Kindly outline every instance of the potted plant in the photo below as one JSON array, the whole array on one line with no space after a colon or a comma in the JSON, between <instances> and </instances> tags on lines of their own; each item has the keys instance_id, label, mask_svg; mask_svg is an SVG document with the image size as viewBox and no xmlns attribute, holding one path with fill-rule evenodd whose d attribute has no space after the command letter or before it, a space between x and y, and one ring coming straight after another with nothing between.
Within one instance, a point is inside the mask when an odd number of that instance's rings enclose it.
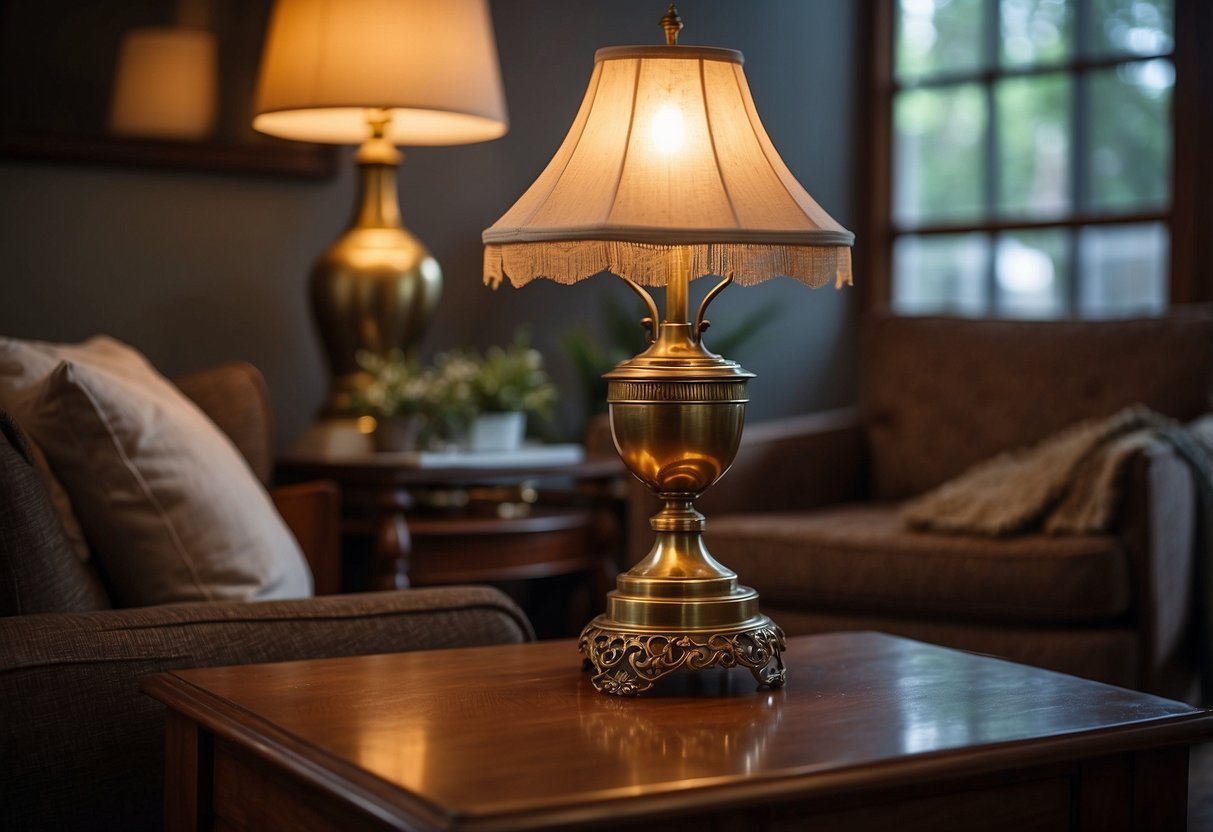
<instances>
[{"instance_id":1,"label":"potted plant","mask_svg":"<svg viewBox=\"0 0 1213 832\"><path fill-rule=\"evenodd\" d=\"M426 432L427 437L439 444L452 445L465 445L469 429L478 412L475 390L475 383L480 370L480 359L475 353L459 350L453 350L437 355L432 373L430 396L431 407Z\"/></svg>"},{"instance_id":2,"label":"potted plant","mask_svg":"<svg viewBox=\"0 0 1213 832\"><path fill-rule=\"evenodd\" d=\"M556 391L546 372L542 355L530 346L526 334L519 334L508 347L492 346L481 355L470 353L447 354L439 358L440 375L448 379L447 383L455 388L466 383L474 413L468 432L468 446L473 451L501 452L517 450L525 435L527 414L547 415L555 403Z\"/></svg>"},{"instance_id":3,"label":"potted plant","mask_svg":"<svg viewBox=\"0 0 1213 832\"><path fill-rule=\"evenodd\" d=\"M435 387L433 374L399 350L392 350L386 356L364 351L357 353L357 362L372 378L371 382L354 397L354 406L359 414L371 416L377 421L371 439L376 451L400 451L413 449L425 421L427 411L432 407Z\"/></svg>"}]
</instances>

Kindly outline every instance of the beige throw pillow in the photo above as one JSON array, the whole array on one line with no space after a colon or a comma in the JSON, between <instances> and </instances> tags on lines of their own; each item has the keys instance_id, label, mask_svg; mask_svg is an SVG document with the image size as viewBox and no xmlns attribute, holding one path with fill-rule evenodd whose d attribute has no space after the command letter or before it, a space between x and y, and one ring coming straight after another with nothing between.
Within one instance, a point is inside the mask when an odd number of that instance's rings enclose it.
<instances>
[{"instance_id":1,"label":"beige throw pillow","mask_svg":"<svg viewBox=\"0 0 1213 832\"><path fill-rule=\"evenodd\" d=\"M122 605L138 606L195 600L296 598L312 595L311 577L301 551L243 458L223 433L134 350L112 339L100 337L75 346L0 339L0 401L40 445L68 493L104 572Z\"/></svg>"}]
</instances>

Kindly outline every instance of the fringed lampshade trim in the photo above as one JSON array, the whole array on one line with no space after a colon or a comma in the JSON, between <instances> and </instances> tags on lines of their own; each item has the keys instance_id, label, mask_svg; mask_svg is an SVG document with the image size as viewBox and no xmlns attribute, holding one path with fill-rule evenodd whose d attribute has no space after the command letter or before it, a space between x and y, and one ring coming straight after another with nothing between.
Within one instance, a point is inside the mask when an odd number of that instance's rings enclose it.
<instances>
[{"instance_id":1,"label":"fringed lampshade trim","mask_svg":"<svg viewBox=\"0 0 1213 832\"><path fill-rule=\"evenodd\" d=\"M505 277L517 288L541 277L563 284L571 284L605 271L627 278L645 286L663 286L669 276L673 246L617 241L577 240L536 243L490 244L485 247L484 282L496 289ZM733 273L735 282L742 285L753 285L778 276L791 277L815 289L832 281L836 288L852 283L851 248L843 246L806 246L728 243L677 246L689 253L690 278Z\"/></svg>"}]
</instances>

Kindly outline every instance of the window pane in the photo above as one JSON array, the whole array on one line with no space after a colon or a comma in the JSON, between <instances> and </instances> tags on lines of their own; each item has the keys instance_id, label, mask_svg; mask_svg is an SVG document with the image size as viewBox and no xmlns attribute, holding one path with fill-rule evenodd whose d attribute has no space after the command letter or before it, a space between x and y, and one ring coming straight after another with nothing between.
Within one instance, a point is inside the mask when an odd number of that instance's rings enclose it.
<instances>
[{"instance_id":1,"label":"window pane","mask_svg":"<svg viewBox=\"0 0 1213 832\"><path fill-rule=\"evenodd\" d=\"M995 90L998 112L999 191L998 208L1002 215L1036 218L1061 214L1071 209L1069 152L1071 131L1070 105L1072 82L1068 75L1059 73L1041 76L1006 80L998 83Z\"/></svg>"},{"instance_id":2,"label":"window pane","mask_svg":"<svg viewBox=\"0 0 1213 832\"><path fill-rule=\"evenodd\" d=\"M1080 260L1082 267L1079 284L1079 316L1093 318L1120 317L1162 312L1167 304L1168 290L1166 277L1169 257L1169 236L1166 226L1160 223L1114 226L1093 226L1082 229L1079 235Z\"/></svg>"},{"instance_id":3,"label":"window pane","mask_svg":"<svg viewBox=\"0 0 1213 832\"><path fill-rule=\"evenodd\" d=\"M897 238L894 248L893 308L900 313L916 314L945 312L966 315L985 315L990 308L987 279L989 251L989 237L982 233L921 236L908 235Z\"/></svg>"},{"instance_id":4,"label":"window pane","mask_svg":"<svg viewBox=\"0 0 1213 832\"><path fill-rule=\"evenodd\" d=\"M1046 319L1065 317L1068 311L1067 290L1070 255L1070 236L1067 231L1056 229L1004 233L999 237L996 248L996 314L1002 317Z\"/></svg>"},{"instance_id":5,"label":"window pane","mask_svg":"<svg viewBox=\"0 0 1213 832\"><path fill-rule=\"evenodd\" d=\"M1087 101L1089 125L1089 149L1083 154L1088 168L1089 190L1086 207L1098 211L1165 209L1170 200L1171 152L1170 105L1175 73L1172 61L1159 59L1129 63L1090 74Z\"/></svg>"},{"instance_id":6,"label":"window pane","mask_svg":"<svg viewBox=\"0 0 1213 832\"><path fill-rule=\"evenodd\" d=\"M1001 60L1003 66L1020 66L1045 63L1059 63L1070 58L1072 38L1071 27L1071 8L1073 0L1000 0Z\"/></svg>"},{"instance_id":7,"label":"window pane","mask_svg":"<svg viewBox=\"0 0 1213 832\"><path fill-rule=\"evenodd\" d=\"M984 40L982 36L984 0L900 0L897 9L896 54L896 75L901 81L941 72L961 72L982 69L987 65L983 47Z\"/></svg>"},{"instance_id":8,"label":"window pane","mask_svg":"<svg viewBox=\"0 0 1213 832\"><path fill-rule=\"evenodd\" d=\"M987 122L985 97L979 84L966 84L948 88L903 91L897 95L894 106L895 146L894 216L901 225L929 221L978 219L984 215L983 152Z\"/></svg>"},{"instance_id":9,"label":"window pane","mask_svg":"<svg viewBox=\"0 0 1213 832\"><path fill-rule=\"evenodd\" d=\"M1173 0L1093 0L1084 39L1089 55L1156 55L1168 53L1173 49Z\"/></svg>"}]
</instances>

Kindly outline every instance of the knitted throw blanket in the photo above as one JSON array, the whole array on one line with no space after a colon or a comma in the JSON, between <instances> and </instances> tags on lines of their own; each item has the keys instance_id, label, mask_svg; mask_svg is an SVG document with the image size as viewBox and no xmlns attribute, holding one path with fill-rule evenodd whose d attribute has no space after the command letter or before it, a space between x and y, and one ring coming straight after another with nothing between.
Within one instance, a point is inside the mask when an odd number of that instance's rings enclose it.
<instances>
[{"instance_id":1,"label":"knitted throw blanket","mask_svg":"<svg viewBox=\"0 0 1213 832\"><path fill-rule=\"evenodd\" d=\"M913 528L992 535L1041 530L1050 533L1089 533L1106 531L1123 490L1124 470L1134 453L1152 441L1168 443L1193 472L1197 493L1194 597L1202 697L1207 702L1213 699L1213 413L1183 427L1143 407L1134 406L1105 419L1082 422L1026 450L1003 454L976 466L955 479L903 505L902 519Z\"/></svg>"},{"instance_id":2,"label":"knitted throw blanket","mask_svg":"<svg viewBox=\"0 0 1213 832\"><path fill-rule=\"evenodd\" d=\"M1202 489L1212 481L1213 469L1213 415L1206 416L1184 428L1144 407L1135 405L1104 419L1083 421L1027 449L1005 453L979 464L954 479L902 505L902 521L917 529L998 536L1040 530L1050 533L1093 533L1107 530L1123 489L1124 471L1133 454L1155 440L1169 442L1193 468Z\"/></svg>"}]
</instances>

